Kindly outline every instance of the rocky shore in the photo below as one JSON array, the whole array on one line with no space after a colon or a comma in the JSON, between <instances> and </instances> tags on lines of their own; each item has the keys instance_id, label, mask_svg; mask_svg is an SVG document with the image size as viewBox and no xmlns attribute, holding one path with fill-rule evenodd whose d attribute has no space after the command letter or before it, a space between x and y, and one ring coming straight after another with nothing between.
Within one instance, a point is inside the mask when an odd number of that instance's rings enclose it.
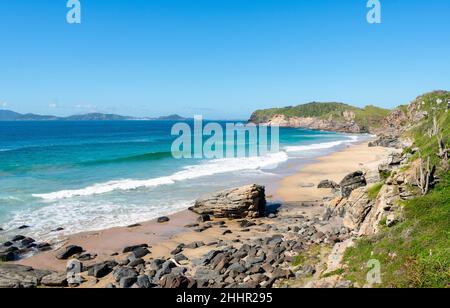
<instances>
[{"instance_id":1,"label":"rocky shore","mask_svg":"<svg viewBox=\"0 0 450 308\"><path fill-rule=\"evenodd\" d=\"M345 247L349 246L354 238L359 237L366 218L374 215L372 210L378 211L379 207L358 197L360 192L379 180L378 166L386 166L399 160L383 154L382 162L377 156L367 160L362 169L340 175L340 180L333 176L310 177L314 185L299 185L299 191L314 192L309 194L310 198L305 198L300 194L296 201L288 201L279 203L267 201L264 187L257 185L239 187L199 198L191 209L197 220L185 226L186 231L167 240L152 244L148 241L134 242L103 255L83 246L69 239L66 245L58 250L45 253L24 261L0 264L0 287L27 287L136 288L264 288L290 286L295 287L321 287L325 286L352 287L351 283L337 279L329 283L329 279L323 282L323 275L338 266ZM50 263L57 263L64 267L66 263L75 260L80 269L37 270L27 265L33 264L33 258L45 258ZM162 217L154 223L167 228L176 222L176 218ZM353 150L369 149L368 144L355 146ZM137 225L126 228L131 235ZM378 150L384 154L397 150ZM79 280L70 280L74 274ZM351 152L352 147L343 151ZM2 251L7 249L3 244Z\"/></svg>"}]
</instances>

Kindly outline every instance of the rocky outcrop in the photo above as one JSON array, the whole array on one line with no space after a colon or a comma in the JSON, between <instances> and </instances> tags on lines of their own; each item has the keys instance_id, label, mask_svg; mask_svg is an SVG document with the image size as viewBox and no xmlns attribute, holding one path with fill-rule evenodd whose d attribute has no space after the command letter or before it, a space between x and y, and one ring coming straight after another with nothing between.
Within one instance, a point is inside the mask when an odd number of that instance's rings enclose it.
<instances>
[{"instance_id":1,"label":"rocky outcrop","mask_svg":"<svg viewBox=\"0 0 450 308\"><path fill-rule=\"evenodd\" d=\"M342 205L345 209L344 226L352 230L360 229L359 228L365 220L368 214L372 209L374 202L368 198L367 192L367 188L358 188L352 192L346 202Z\"/></svg>"},{"instance_id":2,"label":"rocky outcrop","mask_svg":"<svg viewBox=\"0 0 450 308\"><path fill-rule=\"evenodd\" d=\"M369 147L382 147L399 149L403 148L402 142L400 141L398 137L394 136L381 136L377 139L369 143Z\"/></svg>"},{"instance_id":3,"label":"rocky outcrop","mask_svg":"<svg viewBox=\"0 0 450 308\"><path fill-rule=\"evenodd\" d=\"M364 173L361 171L357 171L352 173L351 173L344 177L344 178L339 184L339 186L341 190L341 195L344 197L349 197L352 191L358 188L363 187L367 185L367 182Z\"/></svg>"},{"instance_id":4,"label":"rocky outcrop","mask_svg":"<svg viewBox=\"0 0 450 308\"><path fill-rule=\"evenodd\" d=\"M367 128L360 125L354 121L354 117L351 116L351 111L346 112L345 121L339 121L331 119L324 119L312 117L287 117L284 115L277 115L273 116L270 120L264 123L257 123L262 125L274 126L300 128L304 128L316 130L339 132L350 133L366 133L368 132Z\"/></svg>"},{"instance_id":5,"label":"rocky outcrop","mask_svg":"<svg viewBox=\"0 0 450 308\"><path fill-rule=\"evenodd\" d=\"M263 186L255 185L250 185L248 186L240 187L227 190L209 195L196 201L194 207L190 208L193 212L201 215L205 214L213 216L217 218L229 218L233 219L250 217L248 218L255 218L264 216L266 204L265 193L265 189Z\"/></svg>"},{"instance_id":6,"label":"rocky outcrop","mask_svg":"<svg viewBox=\"0 0 450 308\"><path fill-rule=\"evenodd\" d=\"M322 189L338 189L341 187L338 184L333 181L328 180L324 180L319 183L317 188Z\"/></svg>"},{"instance_id":7,"label":"rocky outcrop","mask_svg":"<svg viewBox=\"0 0 450 308\"><path fill-rule=\"evenodd\" d=\"M0 288L35 288L41 286L58 287L62 287L67 285L67 281L65 273L58 273L42 270L36 270L30 267L12 264L0 264Z\"/></svg>"}]
</instances>

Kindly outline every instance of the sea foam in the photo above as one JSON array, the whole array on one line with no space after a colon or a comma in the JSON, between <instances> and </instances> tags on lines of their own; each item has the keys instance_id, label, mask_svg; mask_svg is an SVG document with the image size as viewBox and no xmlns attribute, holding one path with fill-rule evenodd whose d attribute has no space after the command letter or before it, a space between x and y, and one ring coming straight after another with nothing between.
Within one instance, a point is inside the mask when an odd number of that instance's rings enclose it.
<instances>
[{"instance_id":1,"label":"sea foam","mask_svg":"<svg viewBox=\"0 0 450 308\"><path fill-rule=\"evenodd\" d=\"M64 199L81 196L88 196L109 193L118 190L124 191L155 187L163 185L170 185L177 182L199 178L219 174L244 170L251 170L275 168L278 164L288 160L288 156L286 152L282 151L277 153L271 153L261 157L235 158L228 158L212 160L196 165L185 166L183 170L168 176L142 180L128 179L95 184L82 189L74 190L65 190L44 194L33 194L34 197L50 201L53 200Z\"/></svg>"}]
</instances>

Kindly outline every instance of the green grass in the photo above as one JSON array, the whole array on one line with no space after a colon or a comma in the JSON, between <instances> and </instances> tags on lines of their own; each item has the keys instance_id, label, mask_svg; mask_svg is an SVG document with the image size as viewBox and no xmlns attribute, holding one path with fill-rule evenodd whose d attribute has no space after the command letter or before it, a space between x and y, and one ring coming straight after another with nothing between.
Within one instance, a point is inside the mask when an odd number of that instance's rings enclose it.
<instances>
[{"instance_id":1,"label":"green grass","mask_svg":"<svg viewBox=\"0 0 450 308\"><path fill-rule=\"evenodd\" d=\"M380 191L384 184L383 182L378 182L380 183L377 183L368 188L367 192L368 194L369 199L373 201L378 197Z\"/></svg>"},{"instance_id":2,"label":"green grass","mask_svg":"<svg viewBox=\"0 0 450 308\"><path fill-rule=\"evenodd\" d=\"M346 272L345 271L345 270L341 268L339 269L338 269L334 271L327 273L326 272L323 276L322 274L322 278L326 278L334 276L339 276Z\"/></svg>"},{"instance_id":3,"label":"green grass","mask_svg":"<svg viewBox=\"0 0 450 308\"><path fill-rule=\"evenodd\" d=\"M448 172L443 178L441 183L428 195L406 202L404 206L405 216L405 221L390 229L386 229L374 237L364 239L357 242L356 246L348 249L343 260L347 267L344 274L346 278L363 286L369 269L365 266L370 259L377 259L381 264L382 282L381 287L445 288L450 286L450 176Z\"/></svg>"}]
</instances>

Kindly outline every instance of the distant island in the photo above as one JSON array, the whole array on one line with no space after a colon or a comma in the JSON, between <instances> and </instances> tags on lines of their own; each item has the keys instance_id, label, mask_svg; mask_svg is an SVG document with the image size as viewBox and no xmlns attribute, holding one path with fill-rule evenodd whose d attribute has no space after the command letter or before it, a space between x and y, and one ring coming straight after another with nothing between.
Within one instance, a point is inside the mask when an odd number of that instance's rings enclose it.
<instances>
[{"instance_id":1,"label":"distant island","mask_svg":"<svg viewBox=\"0 0 450 308\"><path fill-rule=\"evenodd\" d=\"M27 114L23 114L8 110L0 110L0 121L130 121L143 120L180 121L189 119L176 114L154 118L148 117L144 117L140 118L136 117L124 116L113 114L95 113L91 113L78 115L74 115L66 117L61 117L50 115L41 115L29 113Z\"/></svg>"}]
</instances>

